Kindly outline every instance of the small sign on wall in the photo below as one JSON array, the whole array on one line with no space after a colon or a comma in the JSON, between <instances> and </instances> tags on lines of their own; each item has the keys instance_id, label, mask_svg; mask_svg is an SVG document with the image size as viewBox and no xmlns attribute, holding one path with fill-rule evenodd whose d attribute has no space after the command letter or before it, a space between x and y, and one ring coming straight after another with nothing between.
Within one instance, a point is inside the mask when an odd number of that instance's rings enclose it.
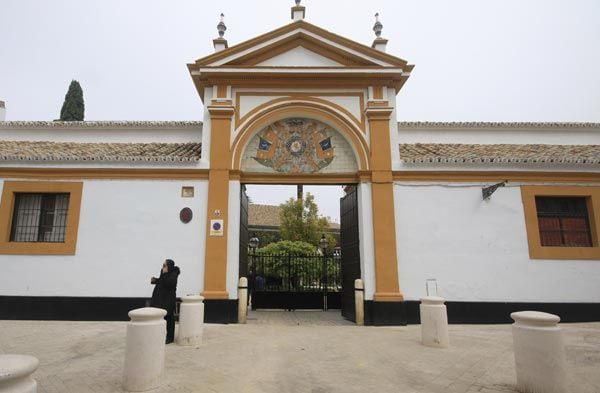
<instances>
[{"instance_id":1,"label":"small sign on wall","mask_svg":"<svg viewBox=\"0 0 600 393\"><path fill-rule=\"evenodd\" d=\"M211 219L210 222L210 236L223 236L224 226L224 220L222 219Z\"/></svg>"}]
</instances>

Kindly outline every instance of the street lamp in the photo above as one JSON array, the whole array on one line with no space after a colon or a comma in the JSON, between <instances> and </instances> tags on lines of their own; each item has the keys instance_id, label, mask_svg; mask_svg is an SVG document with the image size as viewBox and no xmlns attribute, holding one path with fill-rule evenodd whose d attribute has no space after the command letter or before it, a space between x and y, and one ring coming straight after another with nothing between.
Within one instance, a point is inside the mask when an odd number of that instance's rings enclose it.
<instances>
[{"instance_id":1,"label":"street lamp","mask_svg":"<svg viewBox=\"0 0 600 393\"><path fill-rule=\"evenodd\" d=\"M325 236L325 234L322 234L322 236L319 242L319 247L325 256L326 251L328 247L329 243Z\"/></svg>"},{"instance_id":2,"label":"street lamp","mask_svg":"<svg viewBox=\"0 0 600 393\"><path fill-rule=\"evenodd\" d=\"M252 236L249 240L249 246L253 252L254 254L254 252L259 245L259 240L255 233L254 232Z\"/></svg>"},{"instance_id":3,"label":"street lamp","mask_svg":"<svg viewBox=\"0 0 600 393\"><path fill-rule=\"evenodd\" d=\"M249 303L252 297L252 309L255 309L254 297L256 278L256 266L255 252L259 245L259 239L254 232L248 242L248 247L250 248L252 257L250 267L251 265L250 274L250 278L251 282L249 283L250 291L250 295L248 298Z\"/></svg>"},{"instance_id":4,"label":"street lamp","mask_svg":"<svg viewBox=\"0 0 600 393\"><path fill-rule=\"evenodd\" d=\"M323 259L322 268L322 272L323 294L323 311L327 311L328 307L327 302L328 283L327 264L327 259L326 253L329 243L324 234L323 233L319 243L319 247L322 252Z\"/></svg>"}]
</instances>

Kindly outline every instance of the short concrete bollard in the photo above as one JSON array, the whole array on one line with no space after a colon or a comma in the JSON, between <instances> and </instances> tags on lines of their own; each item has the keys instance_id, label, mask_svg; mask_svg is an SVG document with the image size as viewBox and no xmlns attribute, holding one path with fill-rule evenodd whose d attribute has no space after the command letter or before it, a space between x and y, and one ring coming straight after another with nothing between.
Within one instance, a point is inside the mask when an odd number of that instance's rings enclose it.
<instances>
[{"instance_id":1,"label":"short concrete bollard","mask_svg":"<svg viewBox=\"0 0 600 393\"><path fill-rule=\"evenodd\" d=\"M239 279L238 290L238 323L242 324L246 324L247 320L248 302L248 282L246 277L242 277Z\"/></svg>"},{"instance_id":2,"label":"short concrete bollard","mask_svg":"<svg viewBox=\"0 0 600 393\"><path fill-rule=\"evenodd\" d=\"M181 298L182 302L180 306L179 319L179 328L177 338L177 344L180 345L187 346L200 345L202 342L204 319L204 297L197 295L187 295Z\"/></svg>"},{"instance_id":3,"label":"short concrete bollard","mask_svg":"<svg viewBox=\"0 0 600 393\"><path fill-rule=\"evenodd\" d=\"M145 391L159 387L163 377L165 358L165 350L166 322L163 318L166 314L166 310L157 308L148 307L131 310L128 314L131 319L127 326L126 346L124 368L123 388L127 391Z\"/></svg>"},{"instance_id":4,"label":"short concrete bollard","mask_svg":"<svg viewBox=\"0 0 600 393\"><path fill-rule=\"evenodd\" d=\"M357 325L364 325L364 287L363 283L361 279L356 279L354 283L355 291L355 319Z\"/></svg>"},{"instance_id":5,"label":"short concrete bollard","mask_svg":"<svg viewBox=\"0 0 600 393\"><path fill-rule=\"evenodd\" d=\"M0 357L0 393L37 393L37 382L33 379L31 375L39 367L39 360L33 356L12 354L2 354Z\"/></svg>"},{"instance_id":6,"label":"short concrete bollard","mask_svg":"<svg viewBox=\"0 0 600 393\"><path fill-rule=\"evenodd\" d=\"M513 343L517 381L517 391L524 393L567 393L566 381L567 377L564 347L561 328L557 325L560 319L557 315L533 311L511 312L511 318L516 322L512 325Z\"/></svg>"},{"instance_id":7,"label":"short concrete bollard","mask_svg":"<svg viewBox=\"0 0 600 393\"><path fill-rule=\"evenodd\" d=\"M422 344L426 346L445 348L449 346L448 326L446 306L444 304L445 299L435 296L427 296L422 298L421 297L420 313L422 336Z\"/></svg>"}]
</instances>

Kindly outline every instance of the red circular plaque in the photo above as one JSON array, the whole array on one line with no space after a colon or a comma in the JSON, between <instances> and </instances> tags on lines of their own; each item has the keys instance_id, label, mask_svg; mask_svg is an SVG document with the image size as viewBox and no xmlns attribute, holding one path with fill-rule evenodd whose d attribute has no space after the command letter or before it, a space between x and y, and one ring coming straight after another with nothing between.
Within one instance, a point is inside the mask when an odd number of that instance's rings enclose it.
<instances>
[{"instance_id":1,"label":"red circular plaque","mask_svg":"<svg viewBox=\"0 0 600 393\"><path fill-rule=\"evenodd\" d=\"M180 214L180 218L181 222L185 223L189 223L191 220L193 216L192 210L188 207L181 209Z\"/></svg>"}]
</instances>

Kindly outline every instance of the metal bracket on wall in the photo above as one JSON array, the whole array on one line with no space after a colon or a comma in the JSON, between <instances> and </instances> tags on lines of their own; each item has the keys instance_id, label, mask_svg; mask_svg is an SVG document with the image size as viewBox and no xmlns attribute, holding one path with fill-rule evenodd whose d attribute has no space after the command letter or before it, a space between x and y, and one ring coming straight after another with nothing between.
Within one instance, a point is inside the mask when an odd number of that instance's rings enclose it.
<instances>
[{"instance_id":1,"label":"metal bracket on wall","mask_svg":"<svg viewBox=\"0 0 600 393\"><path fill-rule=\"evenodd\" d=\"M499 183L486 187L482 188L482 194L483 200L489 199L494 192L500 187L504 187L506 185L507 181L502 181L504 182Z\"/></svg>"}]
</instances>

